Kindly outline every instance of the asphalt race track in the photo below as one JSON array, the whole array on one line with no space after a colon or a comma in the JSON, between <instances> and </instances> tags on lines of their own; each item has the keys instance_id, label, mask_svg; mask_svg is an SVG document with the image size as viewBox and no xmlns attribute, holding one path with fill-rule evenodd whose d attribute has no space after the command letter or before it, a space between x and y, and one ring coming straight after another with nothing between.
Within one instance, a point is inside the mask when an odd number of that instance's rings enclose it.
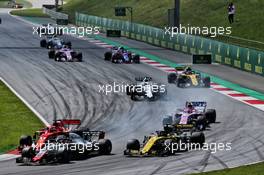
<instances>
[{"instance_id":1,"label":"asphalt race track","mask_svg":"<svg viewBox=\"0 0 264 175\"><path fill-rule=\"evenodd\" d=\"M199 172L236 166L258 161L264 160L264 137L263 133L264 117L263 112L247 105L208 89L180 89L173 85L168 85L168 95L163 99L153 102L134 102L124 93L113 93L106 95L99 91L99 85L118 83L129 83L137 76L149 75L156 81L167 85L166 73L144 64L136 65L116 65L103 60L104 49L88 42L67 36L66 39L72 40L73 48L83 52L84 62L80 63L63 63L48 59L48 50L39 47L40 38L32 33L32 27L6 14L1 14L2 22L0 26L0 75L39 112L50 122L55 118L60 118L64 117L82 119L82 126L88 127L92 129L102 129L106 131L108 136L113 142L113 155L96 157L81 161L75 161L70 164L46 166L17 166L14 160L0 162L0 174L46 174L111 174L115 175L122 174L142 174L146 175L161 174L179 174L195 172ZM212 125L210 130L206 131L206 142L210 143L215 142L232 142L232 150L213 153L209 151L192 151L178 154L174 156L166 157L138 158L129 158L122 156L127 140L131 138L138 138L142 140L144 135L162 128L161 121L163 115L173 112L177 108L182 107L186 100L196 100L207 101L210 108L216 108L217 114L217 123Z\"/></svg>"}]
</instances>

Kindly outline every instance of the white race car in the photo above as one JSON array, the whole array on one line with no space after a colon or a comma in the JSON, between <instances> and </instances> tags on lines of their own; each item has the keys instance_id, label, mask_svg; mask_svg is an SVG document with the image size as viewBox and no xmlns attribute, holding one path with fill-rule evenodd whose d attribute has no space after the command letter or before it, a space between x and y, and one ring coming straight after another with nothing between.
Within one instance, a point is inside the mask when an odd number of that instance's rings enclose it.
<instances>
[{"instance_id":1,"label":"white race car","mask_svg":"<svg viewBox=\"0 0 264 175\"><path fill-rule=\"evenodd\" d=\"M126 91L127 95L130 95L132 100L137 100L140 98L146 98L150 100L155 100L161 96L166 94L166 89L165 85L161 85L157 83L153 82L151 77L145 77L141 78L136 78L137 83L128 86L126 87Z\"/></svg>"}]
</instances>

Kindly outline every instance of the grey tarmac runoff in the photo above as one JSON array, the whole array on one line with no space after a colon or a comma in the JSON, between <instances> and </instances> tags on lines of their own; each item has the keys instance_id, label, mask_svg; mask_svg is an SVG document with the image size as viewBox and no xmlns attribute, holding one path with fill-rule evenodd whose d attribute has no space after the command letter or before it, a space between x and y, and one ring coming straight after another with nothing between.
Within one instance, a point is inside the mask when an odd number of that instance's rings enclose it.
<instances>
[{"instance_id":1,"label":"grey tarmac runoff","mask_svg":"<svg viewBox=\"0 0 264 175\"><path fill-rule=\"evenodd\" d=\"M86 41L68 36L64 36L72 42L73 47L82 52L84 61L80 63L63 63L48 59L48 50L39 47L40 37L32 35L32 27L21 21L6 14L0 14L4 24L0 28L0 75L43 116L49 123L55 118L60 118L64 117L81 119L84 126L94 129L101 129L106 130L107 136L113 141L113 155L96 157L81 161L75 161L70 164L53 166L17 166L14 160L0 161L0 174L103 174L163 174L181 174L206 171L236 166L258 161L264 160L263 133L264 117L263 112L247 105L208 89L201 88L191 89L180 89L173 85L167 84L166 73L144 64L136 65L130 65L124 64L118 65L103 61L103 53L107 50ZM142 140L144 135L162 128L162 116L180 107L188 100L198 100L207 101L210 108L215 108L217 112L217 123L212 125L209 130L205 132L207 143L232 142L232 151L218 151L214 153L207 151L192 151L178 154L174 156L164 157L136 158L128 158L123 155L127 139L138 138ZM164 98L154 102L133 102L125 93L112 93L108 95L99 92L99 85L110 84L114 82L120 83L133 81L135 77L149 75L156 81L167 85L168 95Z\"/></svg>"}]
</instances>

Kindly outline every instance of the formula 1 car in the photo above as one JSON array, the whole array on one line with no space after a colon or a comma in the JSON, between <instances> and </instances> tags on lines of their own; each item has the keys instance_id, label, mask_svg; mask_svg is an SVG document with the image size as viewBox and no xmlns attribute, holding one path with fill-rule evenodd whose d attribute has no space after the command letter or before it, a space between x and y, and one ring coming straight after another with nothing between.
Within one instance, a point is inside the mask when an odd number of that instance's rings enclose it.
<instances>
[{"instance_id":1,"label":"formula 1 car","mask_svg":"<svg viewBox=\"0 0 264 175\"><path fill-rule=\"evenodd\" d=\"M201 77L203 76L199 73L194 71L189 67L180 66L175 68L176 72L177 73L172 73L168 74L168 83L176 83L178 87L184 88L189 87L203 87L210 88L210 84L211 82L210 77Z\"/></svg>"},{"instance_id":2,"label":"formula 1 car","mask_svg":"<svg viewBox=\"0 0 264 175\"><path fill-rule=\"evenodd\" d=\"M110 154L112 149L112 144L110 140L104 138L106 134L102 131L90 131L89 129L81 130L76 130L72 131L68 128L66 128L66 125L79 125L81 124L80 120L55 120L52 125L39 131L36 131L33 137L29 136L21 136L19 143L18 151L21 153L21 156L16 159L16 162L30 165L34 165L52 163L67 163L74 159L86 157L96 154ZM98 140L92 140L93 136L98 136Z\"/></svg>"},{"instance_id":3,"label":"formula 1 car","mask_svg":"<svg viewBox=\"0 0 264 175\"><path fill-rule=\"evenodd\" d=\"M137 82L126 87L126 91L127 95L131 96L131 99L134 100L139 100L139 98L147 98L147 99L152 101L155 100L164 95L167 93L165 85L161 85L153 82L151 77L144 77L142 78L140 77L135 79Z\"/></svg>"},{"instance_id":4,"label":"formula 1 car","mask_svg":"<svg viewBox=\"0 0 264 175\"><path fill-rule=\"evenodd\" d=\"M65 62L82 62L82 53L78 53L70 48L66 47L68 46L63 46L63 48L59 49L51 49L48 53L49 58L54 59L56 60L54 61Z\"/></svg>"},{"instance_id":5,"label":"formula 1 car","mask_svg":"<svg viewBox=\"0 0 264 175\"><path fill-rule=\"evenodd\" d=\"M70 41L66 42L62 39L58 38L55 36L47 36L47 39L42 39L40 42L40 46L48 49L60 49L65 45L67 45L70 49L72 45Z\"/></svg>"},{"instance_id":6,"label":"formula 1 car","mask_svg":"<svg viewBox=\"0 0 264 175\"><path fill-rule=\"evenodd\" d=\"M104 54L105 60L110 61L112 61L112 63L133 63L140 64L140 56L138 55L134 55L129 51L123 48L124 47L118 47L120 48L113 46L115 47L112 47L111 51L108 51Z\"/></svg>"},{"instance_id":7,"label":"formula 1 car","mask_svg":"<svg viewBox=\"0 0 264 175\"><path fill-rule=\"evenodd\" d=\"M214 109L206 109L208 103L204 102L197 102L192 101L194 102L186 102L185 107L184 109L178 109L174 115L175 116L169 115L165 116L163 119L163 126L170 126L174 129L183 128L181 127L185 128L187 127L193 130L200 130L198 131L205 130L207 126L208 127L210 123L215 123L216 121L216 110Z\"/></svg>"},{"instance_id":8,"label":"formula 1 car","mask_svg":"<svg viewBox=\"0 0 264 175\"><path fill-rule=\"evenodd\" d=\"M131 156L166 156L173 155L178 152L184 151L188 151L191 147L195 146L196 147L201 148L205 142L205 137L203 133L201 132L183 132L181 133L171 132L167 130L163 130L165 131L156 131L155 133L151 133L149 136L145 136L143 141L141 145L139 141L140 140L134 139L128 140L126 148L124 151L124 155ZM184 144L184 148L180 146Z\"/></svg>"}]
</instances>

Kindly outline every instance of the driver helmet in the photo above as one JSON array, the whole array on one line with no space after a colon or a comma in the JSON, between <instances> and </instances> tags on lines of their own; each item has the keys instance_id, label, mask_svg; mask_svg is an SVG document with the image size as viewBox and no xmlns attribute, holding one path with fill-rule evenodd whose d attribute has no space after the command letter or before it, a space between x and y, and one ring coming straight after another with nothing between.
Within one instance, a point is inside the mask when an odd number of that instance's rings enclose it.
<instances>
[{"instance_id":1,"label":"driver helmet","mask_svg":"<svg viewBox=\"0 0 264 175\"><path fill-rule=\"evenodd\" d=\"M190 102L186 105L187 107L187 111L188 113L192 113L194 109L194 108L191 102Z\"/></svg>"},{"instance_id":2,"label":"driver helmet","mask_svg":"<svg viewBox=\"0 0 264 175\"><path fill-rule=\"evenodd\" d=\"M185 72L187 73L191 73L192 71L191 66L190 68L189 66L185 68Z\"/></svg>"},{"instance_id":3,"label":"driver helmet","mask_svg":"<svg viewBox=\"0 0 264 175\"><path fill-rule=\"evenodd\" d=\"M119 51L120 49L123 53L124 51L124 47L119 47Z\"/></svg>"}]
</instances>

